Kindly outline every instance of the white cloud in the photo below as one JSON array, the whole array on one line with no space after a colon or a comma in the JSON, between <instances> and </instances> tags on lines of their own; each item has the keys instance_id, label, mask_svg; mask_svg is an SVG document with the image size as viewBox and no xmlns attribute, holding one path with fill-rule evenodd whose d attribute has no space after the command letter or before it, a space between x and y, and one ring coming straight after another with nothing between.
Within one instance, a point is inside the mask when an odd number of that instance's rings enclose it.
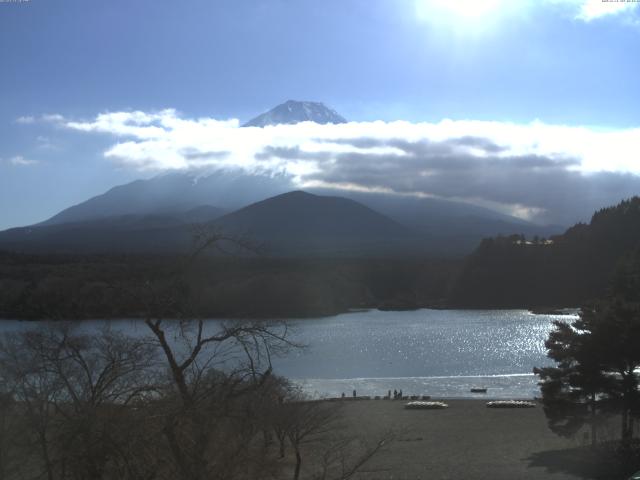
<instances>
[{"instance_id":1,"label":"white cloud","mask_svg":"<svg viewBox=\"0 0 640 480\"><path fill-rule=\"evenodd\" d=\"M583 172L596 172L600 171L640 173L640 128L609 130L580 126L552 125L537 121L525 124L486 121L450 120L446 119L437 123L383 122L354 122L338 125L320 125L309 122L292 125L281 125L262 128L240 128L238 120L218 120L210 118L186 119L179 116L175 110L169 109L155 113L135 112L117 112L98 115L92 122L65 122L66 127L77 131L109 133L120 139L103 154L108 158L145 170L187 169L196 166L239 167L247 169L296 169L298 176L319 169L319 160L330 159L340 154L404 154L393 142L399 140L410 142L440 142L467 137L482 139L500 147L500 152L487 152L481 144L479 149L472 144L464 147L473 158L481 159L489 154L505 158L515 156L537 155L560 160L572 157L578 161L569 168ZM288 156L261 154L268 148L288 151Z\"/></svg>"},{"instance_id":2,"label":"white cloud","mask_svg":"<svg viewBox=\"0 0 640 480\"><path fill-rule=\"evenodd\" d=\"M26 158L20 155L7 159L4 163L9 164L9 165L18 167L25 166L32 166L38 164L39 162L35 160L29 159Z\"/></svg>"},{"instance_id":3,"label":"white cloud","mask_svg":"<svg viewBox=\"0 0 640 480\"><path fill-rule=\"evenodd\" d=\"M632 14L634 10L638 8L640 4L634 0L544 0L544 2L539 2L539 0L535 0L534 6L537 4L555 5L566 8L569 15L578 20L589 22L607 17L615 16L625 20L631 19L631 24L635 24L636 16Z\"/></svg>"},{"instance_id":4,"label":"white cloud","mask_svg":"<svg viewBox=\"0 0 640 480\"><path fill-rule=\"evenodd\" d=\"M32 116L22 116L14 120L17 122L15 123L24 124L32 124L36 122L36 118Z\"/></svg>"},{"instance_id":5,"label":"white cloud","mask_svg":"<svg viewBox=\"0 0 640 480\"><path fill-rule=\"evenodd\" d=\"M23 124L48 123L54 123L58 124L64 122L65 118L61 115L57 114L43 114L38 116L24 116L18 117L15 121L16 123Z\"/></svg>"},{"instance_id":6,"label":"white cloud","mask_svg":"<svg viewBox=\"0 0 640 480\"><path fill-rule=\"evenodd\" d=\"M48 137L46 136L40 135L36 137L37 148L44 150L58 150L59 146L55 143Z\"/></svg>"},{"instance_id":7,"label":"white cloud","mask_svg":"<svg viewBox=\"0 0 640 480\"><path fill-rule=\"evenodd\" d=\"M629 12L638 6L638 3L634 1L627 1L621 0L617 1L609 0L582 0L581 3L577 18L588 22L605 16L618 15L625 12Z\"/></svg>"},{"instance_id":8,"label":"white cloud","mask_svg":"<svg viewBox=\"0 0 640 480\"><path fill-rule=\"evenodd\" d=\"M53 123L60 123L65 121L65 119L62 115L56 114L44 114L40 116L40 120L44 122Z\"/></svg>"}]
</instances>

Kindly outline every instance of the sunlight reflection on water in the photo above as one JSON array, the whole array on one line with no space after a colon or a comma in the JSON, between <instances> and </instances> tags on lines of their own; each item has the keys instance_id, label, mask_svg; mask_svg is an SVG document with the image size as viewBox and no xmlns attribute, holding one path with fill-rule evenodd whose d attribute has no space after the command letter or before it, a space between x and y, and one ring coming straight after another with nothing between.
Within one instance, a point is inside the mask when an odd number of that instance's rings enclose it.
<instances>
[{"instance_id":1,"label":"sunlight reflection on water","mask_svg":"<svg viewBox=\"0 0 640 480\"><path fill-rule=\"evenodd\" d=\"M371 311L352 313L325 318L300 321L296 323L296 338L310 346L305 351L297 352L276 361L276 372L292 378L299 379L307 392L322 396L351 392L354 387L364 395L384 395L388 389L411 389L413 394L427 394L441 396L472 397L468 388L478 384L489 387L489 394L496 398L531 397L538 394L536 379L531 373L534 366L548 365L544 343L555 319L571 321L576 315L534 315L524 310L424 310L404 312Z\"/></svg>"}]
</instances>

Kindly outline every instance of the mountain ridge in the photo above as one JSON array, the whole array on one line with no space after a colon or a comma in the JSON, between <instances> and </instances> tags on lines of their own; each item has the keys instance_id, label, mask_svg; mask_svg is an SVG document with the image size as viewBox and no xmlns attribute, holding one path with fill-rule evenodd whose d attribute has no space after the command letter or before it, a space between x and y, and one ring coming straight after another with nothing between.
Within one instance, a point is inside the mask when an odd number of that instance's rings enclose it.
<instances>
[{"instance_id":1,"label":"mountain ridge","mask_svg":"<svg viewBox=\"0 0 640 480\"><path fill-rule=\"evenodd\" d=\"M397 247L409 248L415 251L419 250L419 235L401 224L358 202L344 197L316 195L298 190L276 196L253 204L219 218L214 224L226 231L246 234L268 243L272 251L281 255L294 255L301 252L307 255L315 255L325 253L361 256L366 253L395 255Z\"/></svg>"},{"instance_id":2,"label":"mountain ridge","mask_svg":"<svg viewBox=\"0 0 640 480\"><path fill-rule=\"evenodd\" d=\"M139 180L113 188L106 192L65 210L43 222L33 225L29 229L57 226L52 232L61 232L68 224L76 231L84 221L88 229L105 231L103 224L109 224L121 232L124 222L133 229L134 219L140 220L139 231L154 218L167 226L176 226L190 222L202 222L230 214L253 204L293 191L289 178L215 172L209 176L180 173L167 174L147 180ZM429 199L415 199L391 195L369 194L339 190L312 190L308 193L326 197L333 197L353 200L386 217L411 231L411 237L420 236L424 246L421 250L432 256L460 256L471 252L484 237L502 234L523 233L529 236L547 236L560 230L550 232L546 229L481 207L443 200ZM0 246L7 245L7 239L11 238L11 248L20 247L19 235L26 227L0 232ZM189 243L185 240L179 240L183 247ZM38 235L44 235L45 230L39 230Z\"/></svg>"},{"instance_id":3,"label":"mountain ridge","mask_svg":"<svg viewBox=\"0 0 640 480\"><path fill-rule=\"evenodd\" d=\"M103 217L74 222L45 224L11 229L0 233L0 248L24 252L81 253L185 253L192 244L192 229L189 221L196 214L219 215L215 218L200 218L207 227L267 245L270 253L279 256L331 255L348 256L406 254L408 250L417 251L421 245L419 236L406 227L359 203L346 198L321 196L299 191L294 191L265 199L224 215L219 208L207 206L187 210L181 215L126 215Z\"/></svg>"}]
</instances>

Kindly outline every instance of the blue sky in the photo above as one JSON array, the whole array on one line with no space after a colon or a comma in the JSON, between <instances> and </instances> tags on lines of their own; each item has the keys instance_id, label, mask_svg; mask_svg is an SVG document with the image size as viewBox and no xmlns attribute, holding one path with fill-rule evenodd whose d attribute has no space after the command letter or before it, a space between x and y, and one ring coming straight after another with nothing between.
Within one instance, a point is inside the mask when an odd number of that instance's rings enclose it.
<instances>
[{"instance_id":1,"label":"blue sky","mask_svg":"<svg viewBox=\"0 0 640 480\"><path fill-rule=\"evenodd\" d=\"M437 123L444 119L529 124L536 121L559 126L587 126L599 131L632 130L640 126L640 54L640 3L611 13L591 0L473 0L487 8L472 13L470 0L450 0L457 8L444 7L441 0L250 0L182 1L148 0L111 0L102 3L83 0L33 0L0 3L0 92L0 228L33 223L115 185L157 173L125 161L104 156L120 140L112 130L93 129L91 133L68 127L68 122L93 122L100 113L174 109L181 118L247 119L290 98L323 101L351 121L366 122L377 120Z\"/></svg>"}]
</instances>

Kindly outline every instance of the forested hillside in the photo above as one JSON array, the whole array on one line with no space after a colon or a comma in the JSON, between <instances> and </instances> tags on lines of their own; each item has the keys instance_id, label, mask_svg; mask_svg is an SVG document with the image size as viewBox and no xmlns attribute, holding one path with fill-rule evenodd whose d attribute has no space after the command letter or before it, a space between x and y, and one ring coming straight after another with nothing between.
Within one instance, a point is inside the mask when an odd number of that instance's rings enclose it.
<instances>
[{"instance_id":1,"label":"forested hillside","mask_svg":"<svg viewBox=\"0 0 640 480\"><path fill-rule=\"evenodd\" d=\"M356 308L409 309L443 304L458 262L407 259L308 259L203 257L194 265L185 269L185 258L177 256L100 255L29 255L0 252L0 318L59 319L142 317L149 314L148 300L150 296L163 298L173 303L176 314L191 314L207 317L283 317L330 315Z\"/></svg>"},{"instance_id":2,"label":"forested hillside","mask_svg":"<svg viewBox=\"0 0 640 480\"><path fill-rule=\"evenodd\" d=\"M616 268L623 262L626 254L640 246L640 197L634 197L615 206L603 209L594 214L589 224L577 224L563 234L546 239L527 240L520 236L514 236L485 239L473 254L468 257L455 284L451 296L451 303L458 306L471 307L538 307L579 305L586 300L602 295L611 281Z\"/></svg>"}]
</instances>

